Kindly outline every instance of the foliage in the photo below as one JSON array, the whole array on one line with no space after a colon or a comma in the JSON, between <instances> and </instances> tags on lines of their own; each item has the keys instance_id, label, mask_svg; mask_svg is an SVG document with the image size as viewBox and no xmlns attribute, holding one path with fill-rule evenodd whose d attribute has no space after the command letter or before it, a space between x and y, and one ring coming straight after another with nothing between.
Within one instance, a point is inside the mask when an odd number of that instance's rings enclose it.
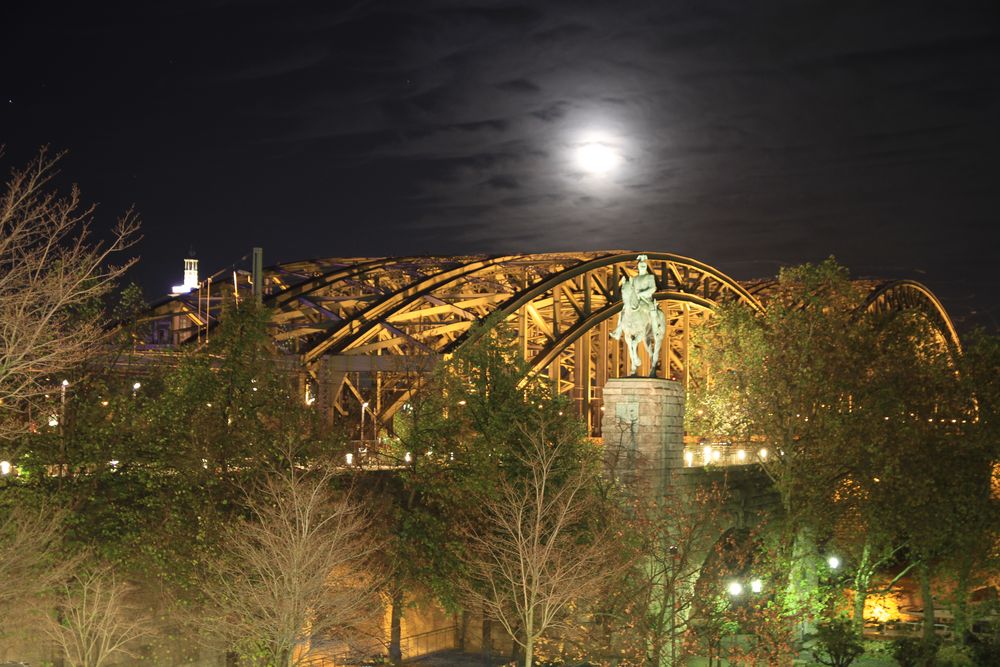
<instances>
[{"instance_id":1,"label":"foliage","mask_svg":"<svg viewBox=\"0 0 1000 667\"><path fill-rule=\"evenodd\" d=\"M893 641L892 656L901 667L930 667L935 664L935 659L940 643L940 639L936 637L930 642L924 639L908 638L901 638Z\"/></svg>"},{"instance_id":2,"label":"foliage","mask_svg":"<svg viewBox=\"0 0 1000 667\"><path fill-rule=\"evenodd\" d=\"M935 667L975 667L977 664L974 659L974 654L970 648L956 644L947 644L940 647L935 658ZM979 664L995 666L996 662L988 662Z\"/></svg>"},{"instance_id":3,"label":"foliage","mask_svg":"<svg viewBox=\"0 0 1000 667\"><path fill-rule=\"evenodd\" d=\"M62 529L66 514L59 509L44 505L33 508L26 505L15 505L12 509L4 507L4 520L0 524L0 579L4 582L0 589L0 625L5 633L22 624L31 622L30 617L27 613L43 594L49 593L72 573L79 560L62 552Z\"/></svg>"},{"instance_id":4,"label":"foliage","mask_svg":"<svg viewBox=\"0 0 1000 667\"><path fill-rule=\"evenodd\" d=\"M784 269L768 294L763 315L734 304L720 309L715 326L700 335L693 356L708 381L692 392L687 431L727 438L758 454L758 462L770 476L782 500L792 576L790 592L807 601L818 589L817 545L825 544L843 554L855 594L855 628L860 636L865 596L877 570L904 557L929 579L950 567L966 600L970 574L988 551L997 527L995 501L988 493L991 462L997 459L996 423L987 407L996 395L996 343L973 346L959 356L928 317L914 309L884 313L862 307L865 294L832 259L819 264Z\"/></svg>"},{"instance_id":5,"label":"foliage","mask_svg":"<svg viewBox=\"0 0 1000 667\"><path fill-rule=\"evenodd\" d=\"M51 406L62 413L62 423L25 439L26 452L19 461L21 492L28 503L32 494L68 507L67 525L69 540L141 580L164 581L183 599L198 597L192 581L199 561L216 553L221 527L241 511L245 497L242 489L279 464L286 449L296 452L295 464L306 464L320 451L335 452L341 445L291 389L291 378L278 365L265 330L269 315L250 304L228 310L207 349L188 349L160 368L132 367L129 357L70 382L64 403Z\"/></svg>"},{"instance_id":6,"label":"foliage","mask_svg":"<svg viewBox=\"0 0 1000 667\"><path fill-rule=\"evenodd\" d=\"M841 618L834 618L821 623L817 626L817 630L815 638L816 646L812 651L813 658L822 664L832 667L847 667L863 654L865 649L849 619Z\"/></svg>"},{"instance_id":7,"label":"foliage","mask_svg":"<svg viewBox=\"0 0 1000 667\"><path fill-rule=\"evenodd\" d=\"M464 595L475 608L482 608L503 626L524 650L524 667L532 667L535 642L548 631L566 624L575 610L597 595L612 573L607 570L614 544L603 532L590 530L596 507L592 493L595 471L584 462L570 456L576 434L572 424L535 419L521 425L523 439L533 447L516 458L503 460L527 472L522 475L518 469L512 476L508 466L498 466L496 490L477 499L482 509L479 520L466 526L470 549L465 563L469 578Z\"/></svg>"},{"instance_id":8,"label":"foliage","mask_svg":"<svg viewBox=\"0 0 1000 667\"><path fill-rule=\"evenodd\" d=\"M375 588L380 582L368 565L377 544L371 539L369 510L348 494L337 498L330 486L332 473L308 475L291 468L269 476L247 495L248 518L225 528L219 555L208 563L200 583L208 604L198 619L208 636L220 640L223 646L263 665L294 666L309 659L311 638L342 638L346 630L377 614Z\"/></svg>"},{"instance_id":9,"label":"foliage","mask_svg":"<svg viewBox=\"0 0 1000 667\"><path fill-rule=\"evenodd\" d=\"M384 552L392 582L390 594L393 599L390 655L398 659L398 636L400 619L405 603L403 589L413 592L428 591L448 608L457 611L464 602L460 583L467 574L468 535L463 529L478 520L477 499L496 495L498 469L510 480L527 475L526 456L534 447L527 425L545 422L565 435L562 447L567 458L583 462L596 471L597 451L585 440L582 426L563 398L552 395L543 379L529 377L528 369L518 355L514 337L501 323L490 320L471 332L468 341L434 371L397 414L394 426L398 439L390 450L400 468L393 476L378 475L378 493L392 504L387 510L388 547Z\"/></svg>"},{"instance_id":10,"label":"foliage","mask_svg":"<svg viewBox=\"0 0 1000 667\"><path fill-rule=\"evenodd\" d=\"M706 632L706 621L699 600L698 581L703 575L703 560L715 547L727 492L724 485L716 484L685 491L682 480L676 478L668 486L670 492L662 498L623 489L617 492L625 508L616 537L620 550L618 559L625 564L620 581L609 587L608 595L595 609L596 628L590 639L591 655L613 655L636 664L676 664L685 654L684 637L696 627ZM615 446L606 439L605 448Z\"/></svg>"},{"instance_id":11,"label":"foliage","mask_svg":"<svg viewBox=\"0 0 1000 667\"><path fill-rule=\"evenodd\" d=\"M972 655L974 664L978 667L985 667L1000 664L1000 633L995 630L985 636L971 635L967 638L967 645Z\"/></svg>"},{"instance_id":12,"label":"foliage","mask_svg":"<svg viewBox=\"0 0 1000 667\"><path fill-rule=\"evenodd\" d=\"M112 229L110 242L105 244L93 240L92 230L94 207L82 205L79 190L74 186L68 195L60 196L51 186L62 154L51 156L44 147L25 168L13 170L0 199L0 324L4 333L0 340L0 439L9 439L31 430L30 409L59 382L58 376L90 358L107 338L102 309L94 307L96 301L108 294L134 260L127 260L119 266L108 265L108 260L138 242L138 219L131 211L125 214Z\"/></svg>"}]
</instances>

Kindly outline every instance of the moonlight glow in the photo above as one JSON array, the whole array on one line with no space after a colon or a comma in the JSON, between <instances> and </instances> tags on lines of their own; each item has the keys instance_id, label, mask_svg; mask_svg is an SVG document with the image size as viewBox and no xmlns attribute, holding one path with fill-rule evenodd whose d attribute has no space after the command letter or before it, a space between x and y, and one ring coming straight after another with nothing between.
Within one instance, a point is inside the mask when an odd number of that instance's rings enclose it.
<instances>
[{"instance_id":1,"label":"moonlight glow","mask_svg":"<svg viewBox=\"0 0 1000 667\"><path fill-rule=\"evenodd\" d=\"M576 157L578 165L586 172L594 174L601 174L609 172L619 165L621 161L620 155L608 144L601 142L590 142L584 144L577 149Z\"/></svg>"}]
</instances>

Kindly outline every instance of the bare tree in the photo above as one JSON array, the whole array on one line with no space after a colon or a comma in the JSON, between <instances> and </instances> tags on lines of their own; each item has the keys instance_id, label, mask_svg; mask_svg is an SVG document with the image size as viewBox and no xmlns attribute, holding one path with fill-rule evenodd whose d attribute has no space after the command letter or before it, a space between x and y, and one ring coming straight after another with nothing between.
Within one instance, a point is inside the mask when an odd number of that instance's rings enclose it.
<instances>
[{"instance_id":1,"label":"bare tree","mask_svg":"<svg viewBox=\"0 0 1000 667\"><path fill-rule=\"evenodd\" d=\"M30 617L23 612L33 607L41 594L52 589L66 578L79 563L79 558L67 557L59 552L65 513L46 506L32 509L22 506L14 509L0 523L0 581L5 582L0 588L0 626L8 630Z\"/></svg>"},{"instance_id":2,"label":"bare tree","mask_svg":"<svg viewBox=\"0 0 1000 667\"><path fill-rule=\"evenodd\" d=\"M595 496L592 492L597 471L569 453L573 436L558 429L553 433L542 423L523 435L529 446L520 462L524 467L525 475L501 476L496 492L482 499L482 513L478 525L469 527L470 548L467 560L469 579L465 593L471 608L480 608L500 623L524 652L523 667L531 667L536 642L545 632L562 626L569 618L573 608L596 597L611 573L607 571L608 557L614 541L585 530L589 518L593 518Z\"/></svg>"},{"instance_id":3,"label":"bare tree","mask_svg":"<svg viewBox=\"0 0 1000 667\"><path fill-rule=\"evenodd\" d=\"M30 427L23 417L28 406L51 389L59 374L81 363L97 350L105 335L101 312L86 307L106 294L135 260L130 258L119 265L108 265L109 258L138 242L138 217L130 211L116 222L108 242L95 241L91 228L95 207L81 204L79 190L74 186L66 196L60 196L51 186L61 154L51 156L44 147L25 168L13 170L0 199L0 439L8 439Z\"/></svg>"},{"instance_id":4,"label":"bare tree","mask_svg":"<svg viewBox=\"0 0 1000 667\"><path fill-rule=\"evenodd\" d=\"M314 654L313 638L332 639L343 638L348 630L378 614L377 579L367 564L377 545L370 533L371 518L368 510L348 495L337 498L330 487L331 474L309 475L292 470L270 476L255 493L248 494L249 518L230 527L223 536L219 557L211 563L202 587L208 606L202 621L210 639L249 658L263 660L263 664L289 666L300 664Z\"/></svg>"},{"instance_id":5,"label":"bare tree","mask_svg":"<svg viewBox=\"0 0 1000 667\"><path fill-rule=\"evenodd\" d=\"M136 642L152 633L150 622L131 602L132 587L114 576L109 569L101 569L76 575L59 589L56 614L45 614L42 629L62 652L71 667L101 667L116 657L125 656L137 657L133 650Z\"/></svg>"}]
</instances>

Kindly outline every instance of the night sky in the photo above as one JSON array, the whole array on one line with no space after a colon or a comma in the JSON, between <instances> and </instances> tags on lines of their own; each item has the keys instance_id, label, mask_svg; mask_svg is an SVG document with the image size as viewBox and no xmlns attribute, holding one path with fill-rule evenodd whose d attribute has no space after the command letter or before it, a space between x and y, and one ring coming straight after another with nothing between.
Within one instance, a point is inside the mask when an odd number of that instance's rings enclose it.
<instances>
[{"instance_id":1,"label":"night sky","mask_svg":"<svg viewBox=\"0 0 1000 667\"><path fill-rule=\"evenodd\" d=\"M151 299L181 280L181 259L193 246L207 271L222 268L260 244L267 263L327 255L459 254L631 248L686 254L740 278L773 275L779 266L835 256L860 276L911 277L926 283L959 321L996 327L1000 316L996 259L1000 232L1000 6L999 2L754 2L743 0L675 2L146 2L4 3L0 12L0 141L7 144L2 170L27 161L41 143L69 151L62 172L99 204L104 226L133 202L145 221L136 278ZM621 157L618 167L602 175L584 171L576 151L587 143L609 147Z\"/></svg>"}]
</instances>

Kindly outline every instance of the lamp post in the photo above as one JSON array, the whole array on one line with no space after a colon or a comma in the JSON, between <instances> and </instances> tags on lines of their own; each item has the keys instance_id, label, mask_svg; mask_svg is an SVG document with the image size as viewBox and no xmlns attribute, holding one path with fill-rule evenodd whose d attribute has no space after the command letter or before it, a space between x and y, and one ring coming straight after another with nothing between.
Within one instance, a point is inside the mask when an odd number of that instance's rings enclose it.
<instances>
[{"instance_id":1,"label":"lamp post","mask_svg":"<svg viewBox=\"0 0 1000 667\"><path fill-rule=\"evenodd\" d=\"M60 477L66 476L68 469L68 463L66 460L65 429L64 425L65 421L66 393L70 382L66 379L62 379L60 388L61 404L59 421L60 445Z\"/></svg>"},{"instance_id":2,"label":"lamp post","mask_svg":"<svg viewBox=\"0 0 1000 667\"><path fill-rule=\"evenodd\" d=\"M366 401L361 404L360 425L360 429L359 440L364 443L364 434L365 412L368 408L369 402Z\"/></svg>"}]
</instances>

